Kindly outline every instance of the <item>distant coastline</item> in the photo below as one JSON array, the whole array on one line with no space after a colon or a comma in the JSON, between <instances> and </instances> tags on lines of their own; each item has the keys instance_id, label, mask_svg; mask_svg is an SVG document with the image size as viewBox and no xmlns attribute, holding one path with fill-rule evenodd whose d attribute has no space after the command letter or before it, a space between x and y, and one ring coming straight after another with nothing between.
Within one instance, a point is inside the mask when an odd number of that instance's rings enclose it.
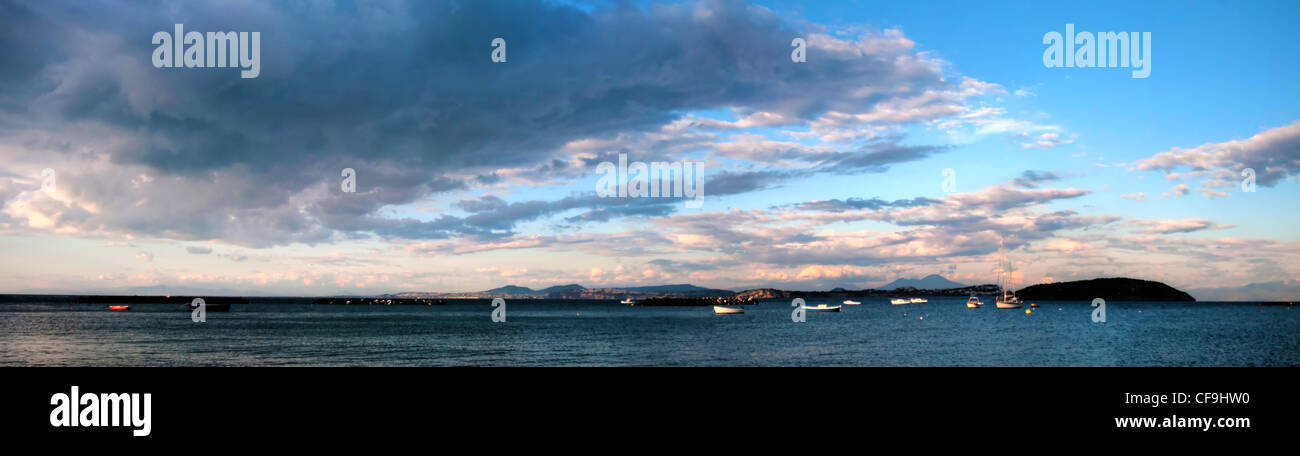
<instances>
[{"instance_id":1,"label":"distant coastline","mask_svg":"<svg viewBox=\"0 0 1300 456\"><path fill-rule=\"evenodd\" d=\"M486 299L500 297L508 299L593 300L618 300L629 298L636 300L659 298L711 300L725 299L743 302L760 300L804 298L809 299L944 296L992 296L1001 293L997 285L987 284L936 289L923 289L910 286L897 286L901 283L954 283L937 276L925 277L925 282L898 280L885 286L892 288L850 290L842 288L822 291L786 290L774 288L762 288L739 291L706 288L685 284L644 287L612 288L586 288L575 283L538 290L512 285L480 292L459 293L407 292L379 296L380 298L409 299ZM1034 285L1016 291L1023 299L1044 300L1090 300L1096 298L1120 301L1196 301L1191 295L1159 282L1127 278L1103 278L1088 280Z\"/></svg>"},{"instance_id":2,"label":"distant coastline","mask_svg":"<svg viewBox=\"0 0 1300 456\"><path fill-rule=\"evenodd\" d=\"M986 284L938 289L923 289L907 286L890 289L875 289L787 290L775 288L760 288L737 291L700 287L688 284L661 285L657 286L587 288L577 284L568 284L536 290L513 285L476 292L406 292L374 295L290 296L259 296L249 297L193 294L187 295L61 294L44 294L28 293L0 294L0 302L29 302L35 299L57 302L110 304L127 303L189 303L195 298L203 298L209 303L291 303L308 300L316 304L365 305L438 305L457 300L478 300L500 298L512 300L557 300L602 301L631 299L645 305L703 305L711 303L740 303L780 299L824 299L995 296L1001 292L996 284ZM1098 297L1109 301L1143 301L1194 302L1199 301L1188 293L1160 282L1128 278L1100 278L1085 280L1032 285L1015 291L1025 301L1089 301ZM1293 305L1293 300L1283 299L1205 300L1209 302L1259 302L1271 305Z\"/></svg>"}]
</instances>

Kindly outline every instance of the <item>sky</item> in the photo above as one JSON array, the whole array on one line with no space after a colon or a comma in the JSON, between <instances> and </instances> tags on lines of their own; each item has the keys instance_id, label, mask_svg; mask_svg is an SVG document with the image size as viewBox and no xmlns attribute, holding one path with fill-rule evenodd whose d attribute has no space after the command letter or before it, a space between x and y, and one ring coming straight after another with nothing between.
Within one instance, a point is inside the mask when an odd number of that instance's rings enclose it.
<instances>
[{"instance_id":1,"label":"sky","mask_svg":"<svg viewBox=\"0 0 1300 456\"><path fill-rule=\"evenodd\" d=\"M996 282L1000 244L1005 246L1017 286L1110 276L1159 280L1181 289L1230 289L1269 282L1298 290L1297 177L1300 172L1300 65L1290 31L1300 12L1296 2L1107 2L1063 7L1032 2L701 1L669 2L538 1L86 2L0 0L0 292L309 295L482 290L508 284L539 288L560 284L609 287L686 283L715 288L857 289L935 273L968 284ZM259 32L259 75L245 79L236 68L155 67L155 33L172 33L175 23L196 32ZM1066 33L1067 23L1077 32L1150 32L1149 77L1133 78L1133 67L1047 67L1045 33ZM621 155L629 162L686 162L699 195L655 197L603 195L609 177L600 163L618 164ZM505 62L493 62L494 38L505 39Z\"/></svg>"}]
</instances>

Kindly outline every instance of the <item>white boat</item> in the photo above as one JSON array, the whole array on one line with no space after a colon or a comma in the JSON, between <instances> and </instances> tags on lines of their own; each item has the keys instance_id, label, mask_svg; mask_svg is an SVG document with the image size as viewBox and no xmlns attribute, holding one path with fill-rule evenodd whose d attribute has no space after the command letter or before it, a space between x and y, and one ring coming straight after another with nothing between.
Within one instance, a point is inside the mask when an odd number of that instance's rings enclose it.
<instances>
[{"instance_id":1,"label":"white boat","mask_svg":"<svg viewBox=\"0 0 1300 456\"><path fill-rule=\"evenodd\" d=\"M971 296L968 300L966 304L967 308L980 308L983 304L980 299L976 296Z\"/></svg>"},{"instance_id":2,"label":"white boat","mask_svg":"<svg viewBox=\"0 0 1300 456\"><path fill-rule=\"evenodd\" d=\"M911 301L907 299L897 298L893 298L889 300L892 305L905 305L910 303Z\"/></svg>"},{"instance_id":3,"label":"white boat","mask_svg":"<svg viewBox=\"0 0 1300 456\"><path fill-rule=\"evenodd\" d=\"M845 305L859 305L862 303L857 301L851 300L846 300L842 302Z\"/></svg>"},{"instance_id":4,"label":"white boat","mask_svg":"<svg viewBox=\"0 0 1300 456\"><path fill-rule=\"evenodd\" d=\"M635 305L635 301L631 298L629 297L619 302L622 304L632 306L630 305Z\"/></svg>"},{"instance_id":5,"label":"white boat","mask_svg":"<svg viewBox=\"0 0 1300 456\"><path fill-rule=\"evenodd\" d=\"M805 311L810 312L840 312L842 307L838 305L832 306L825 304L820 304L815 306L804 306Z\"/></svg>"},{"instance_id":6,"label":"white boat","mask_svg":"<svg viewBox=\"0 0 1300 456\"><path fill-rule=\"evenodd\" d=\"M740 307L713 306L713 310L715 314L719 315L732 314L744 314L744 309Z\"/></svg>"},{"instance_id":7,"label":"white boat","mask_svg":"<svg viewBox=\"0 0 1300 456\"><path fill-rule=\"evenodd\" d=\"M1001 289L1001 294L995 301L998 309L1019 309L1022 305L1021 301L1015 296L1014 291L1013 265L1006 258L1004 246L1004 242L1000 240L1000 251L1002 264L999 269L999 285Z\"/></svg>"},{"instance_id":8,"label":"white boat","mask_svg":"<svg viewBox=\"0 0 1300 456\"><path fill-rule=\"evenodd\" d=\"M909 302L914 304L917 303L928 303L928 300L923 298L911 298L910 297Z\"/></svg>"}]
</instances>

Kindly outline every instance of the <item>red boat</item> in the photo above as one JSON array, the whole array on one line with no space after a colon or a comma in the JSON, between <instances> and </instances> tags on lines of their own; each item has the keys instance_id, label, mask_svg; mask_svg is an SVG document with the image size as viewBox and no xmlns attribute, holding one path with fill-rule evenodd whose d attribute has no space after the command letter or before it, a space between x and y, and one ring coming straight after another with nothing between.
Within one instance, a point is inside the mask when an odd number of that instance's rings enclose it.
<instances>
[{"instance_id":1,"label":"red boat","mask_svg":"<svg viewBox=\"0 0 1300 456\"><path fill-rule=\"evenodd\" d=\"M124 311L126 310L130 310L130 306L128 305L110 305L109 308L111 310L120 310Z\"/></svg>"},{"instance_id":2,"label":"red boat","mask_svg":"<svg viewBox=\"0 0 1300 456\"><path fill-rule=\"evenodd\" d=\"M1039 305L1035 303L1032 303L1030 304L1031 308L1036 308L1040 307Z\"/></svg>"}]
</instances>

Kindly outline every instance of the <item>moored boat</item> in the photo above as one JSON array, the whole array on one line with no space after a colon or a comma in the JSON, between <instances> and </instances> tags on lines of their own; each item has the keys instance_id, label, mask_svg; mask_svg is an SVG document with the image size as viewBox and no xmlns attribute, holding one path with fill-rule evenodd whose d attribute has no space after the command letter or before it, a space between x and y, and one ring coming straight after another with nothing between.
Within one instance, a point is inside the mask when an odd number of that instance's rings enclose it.
<instances>
[{"instance_id":1,"label":"moored boat","mask_svg":"<svg viewBox=\"0 0 1300 456\"><path fill-rule=\"evenodd\" d=\"M928 303L928 300L923 298L911 298L910 297L909 302L914 304L917 303Z\"/></svg>"},{"instance_id":2,"label":"moored boat","mask_svg":"<svg viewBox=\"0 0 1300 456\"><path fill-rule=\"evenodd\" d=\"M631 306L636 304L634 299L633 301L633 299L629 297L619 302L622 304Z\"/></svg>"},{"instance_id":3,"label":"moored boat","mask_svg":"<svg viewBox=\"0 0 1300 456\"><path fill-rule=\"evenodd\" d=\"M862 302L851 300L847 300L843 301L844 306L845 305L860 305L861 303Z\"/></svg>"},{"instance_id":4,"label":"moored boat","mask_svg":"<svg viewBox=\"0 0 1300 456\"><path fill-rule=\"evenodd\" d=\"M110 305L109 308L111 310L116 310L123 311L130 310L132 306L126 305Z\"/></svg>"},{"instance_id":5,"label":"moored boat","mask_svg":"<svg viewBox=\"0 0 1300 456\"><path fill-rule=\"evenodd\" d=\"M1022 307L1021 303L1013 297L1007 299L1003 299L1001 298L996 300L996 305L998 309L1017 309Z\"/></svg>"},{"instance_id":6,"label":"moored boat","mask_svg":"<svg viewBox=\"0 0 1300 456\"><path fill-rule=\"evenodd\" d=\"M980 299L976 296L971 296L968 300L966 304L967 308L978 308L983 305Z\"/></svg>"},{"instance_id":7,"label":"moored boat","mask_svg":"<svg viewBox=\"0 0 1300 456\"><path fill-rule=\"evenodd\" d=\"M815 306L804 306L805 311L810 312L841 312L841 306L839 305L832 306L825 304L820 304Z\"/></svg>"},{"instance_id":8,"label":"moored boat","mask_svg":"<svg viewBox=\"0 0 1300 456\"><path fill-rule=\"evenodd\" d=\"M744 314L744 308L742 307L713 306L713 310L716 315L735 314Z\"/></svg>"},{"instance_id":9,"label":"moored boat","mask_svg":"<svg viewBox=\"0 0 1300 456\"><path fill-rule=\"evenodd\" d=\"M1003 241L1000 241L1000 246L1001 264L999 268L999 286L1001 289L1001 295L995 299L997 309L1018 309L1023 305L1014 292L1014 285L1013 264L1006 257Z\"/></svg>"},{"instance_id":10,"label":"moored boat","mask_svg":"<svg viewBox=\"0 0 1300 456\"><path fill-rule=\"evenodd\" d=\"M905 305L910 303L911 301L907 299L897 298L891 298L889 302L893 305Z\"/></svg>"}]
</instances>

